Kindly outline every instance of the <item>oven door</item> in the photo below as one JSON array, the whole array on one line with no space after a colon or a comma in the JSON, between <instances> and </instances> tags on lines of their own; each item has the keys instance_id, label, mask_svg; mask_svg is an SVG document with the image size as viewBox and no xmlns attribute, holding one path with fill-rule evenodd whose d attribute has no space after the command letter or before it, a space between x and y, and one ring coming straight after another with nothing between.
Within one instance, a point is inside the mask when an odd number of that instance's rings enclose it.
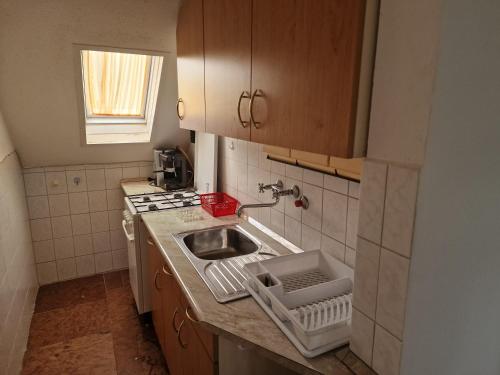
<instances>
[{"instance_id":1,"label":"oven door","mask_svg":"<svg viewBox=\"0 0 500 375\"><path fill-rule=\"evenodd\" d=\"M141 266L138 224L139 218L137 215L133 215L127 208L123 212L122 227L127 240L127 246L129 270L129 276L130 284L139 313L142 313L143 307L143 301L141 279Z\"/></svg>"}]
</instances>

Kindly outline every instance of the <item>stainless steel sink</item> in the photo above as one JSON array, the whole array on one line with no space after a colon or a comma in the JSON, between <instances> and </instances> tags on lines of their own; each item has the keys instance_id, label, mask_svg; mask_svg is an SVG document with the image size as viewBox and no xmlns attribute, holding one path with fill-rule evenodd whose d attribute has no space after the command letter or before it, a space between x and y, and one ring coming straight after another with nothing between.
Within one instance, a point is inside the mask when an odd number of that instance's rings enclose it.
<instances>
[{"instance_id":1,"label":"stainless steel sink","mask_svg":"<svg viewBox=\"0 0 500 375\"><path fill-rule=\"evenodd\" d=\"M241 298L249 295L242 283L249 277L243 267L245 263L263 260L278 254L267 245L258 240L239 225L227 225L200 230L184 232L172 235L176 241L214 295L217 301L222 303Z\"/></svg>"},{"instance_id":2,"label":"stainless steel sink","mask_svg":"<svg viewBox=\"0 0 500 375\"><path fill-rule=\"evenodd\" d=\"M242 231L232 227L219 227L198 231L185 235L182 239L185 245L192 254L198 258L208 260L212 260L225 259L253 253L257 251L259 247L257 243L253 241L251 237L248 236Z\"/></svg>"}]
</instances>

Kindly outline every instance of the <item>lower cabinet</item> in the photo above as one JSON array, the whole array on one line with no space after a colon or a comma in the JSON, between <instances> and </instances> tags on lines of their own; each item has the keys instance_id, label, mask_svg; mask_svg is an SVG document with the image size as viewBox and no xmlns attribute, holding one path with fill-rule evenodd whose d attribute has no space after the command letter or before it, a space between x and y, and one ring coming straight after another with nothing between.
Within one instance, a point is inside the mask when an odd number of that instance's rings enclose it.
<instances>
[{"instance_id":1,"label":"lower cabinet","mask_svg":"<svg viewBox=\"0 0 500 375\"><path fill-rule=\"evenodd\" d=\"M154 327L168 365L169 373L173 375L210 375L218 373L217 337L203 328L198 322L196 317L183 293L159 250L152 241L148 239L152 297L152 315Z\"/></svg>"}]
</instances>

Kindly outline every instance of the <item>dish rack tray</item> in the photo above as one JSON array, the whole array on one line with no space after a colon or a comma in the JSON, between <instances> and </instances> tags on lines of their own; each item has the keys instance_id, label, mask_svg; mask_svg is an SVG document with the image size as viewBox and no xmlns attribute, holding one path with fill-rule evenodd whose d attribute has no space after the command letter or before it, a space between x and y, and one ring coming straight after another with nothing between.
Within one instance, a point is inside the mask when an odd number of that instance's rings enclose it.
<instances>
[{"instance_id":1,"label":"dish rack tray","mask_svg":"<svg viewBox=\"0 0 500 375\"><path fill-rule=\"evenodd\" d=\"M353 270L323 251L317 250L307 252L278 257L246 264L245 269L249 276L246 286L250 293L290 339L303 355L310 357L318 355L348 342L350 335L352 308L352 298Z\"/></svg>"}]
</instances>

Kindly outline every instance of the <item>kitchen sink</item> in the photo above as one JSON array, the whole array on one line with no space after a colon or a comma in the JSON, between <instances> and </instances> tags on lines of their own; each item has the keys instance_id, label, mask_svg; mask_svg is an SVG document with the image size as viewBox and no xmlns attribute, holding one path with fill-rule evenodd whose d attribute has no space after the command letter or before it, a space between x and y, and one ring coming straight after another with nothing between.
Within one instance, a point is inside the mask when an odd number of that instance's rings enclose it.
<instances>
[{"instance_id":1,"label":"kitchen sink","mask_svg":"<svg viewBox=\"0 0 500 375\"><path fill-rule=\"evenodd\" d=\"M173 234L173 237L211 291L218 302L222 303L244 297L249 295L244 286L248 276L243 268L244 264L263 260L278 254L267 245L258 240L239 225L235 224Z\"/></svg>"},{"instance_id":2,"label":"kitchen sink","mask_svg":"<svg viewBox=\"0 0 500 375\"><path fill-rule=\"evenodd\" d=\"M225 259L253 253L259 249L258 244L243 232L233 227L219 227L190 233L183 237L183 241L185 245L192 254L198 258L208 260Z\"/></svg>"}]
</instances>

